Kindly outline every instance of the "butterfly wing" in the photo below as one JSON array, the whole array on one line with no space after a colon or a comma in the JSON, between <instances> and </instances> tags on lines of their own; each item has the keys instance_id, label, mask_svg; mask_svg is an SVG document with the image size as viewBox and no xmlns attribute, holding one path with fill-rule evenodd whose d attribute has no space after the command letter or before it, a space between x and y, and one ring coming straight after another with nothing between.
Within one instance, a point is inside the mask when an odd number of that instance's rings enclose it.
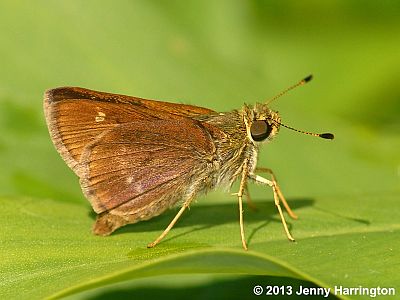
<instances>
[{"instance_id":1,"label":"butterfly wing","mask_svg":"<svg viewBox=\"0 0 400 300\"><path fill-rule=\"evenodd\" d=\"M119 125L101 135L85 148L81 157L81 185L84 193L97 213L112 210L123 206L122 212L137 211L143 208L156 205L159 201L170 202L162 204L167 208L181 198L193 180L200 176L207 176L208 166L212 165L215 147L210 138L208 132L200 122L186 118L168 120L136 121Z\"/></svg>"},{"instance_id":2,"label":"butterfly wing","mask_svg":"<svg viewBox=\"0 0 400 300\"><path fill-rule=\"evenodd\" d=\"M157 101L144 99L122 95L101 92L75 87L62 87L46 91L45 95L44 108L47 123L51 137L58 151L71 169L79 176L82 176L82 169L79 164L82 155L86 147L97 139L103 133L114 128L119 125L135 121L169 120L173 119L178 120L184 117L190 118L198 115L216 113L208 109L195 106Z\"/></svg>"}]
</instances>

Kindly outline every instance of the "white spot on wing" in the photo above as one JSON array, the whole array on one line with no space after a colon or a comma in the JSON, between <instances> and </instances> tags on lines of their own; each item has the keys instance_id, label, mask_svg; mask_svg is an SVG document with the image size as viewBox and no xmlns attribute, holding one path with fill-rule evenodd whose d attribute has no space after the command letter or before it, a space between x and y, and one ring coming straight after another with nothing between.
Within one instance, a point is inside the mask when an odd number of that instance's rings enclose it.
<instances>
[{"instance_id":1,"label":"white spot on wing","mask_svg":"<svg viewBox=\"0 0 400 300\"><path fill-rule=\"evenodd\" d=\"M106 114L102 112L98 112L96 118L95 116L95 121L97 122L101 122L105 120L105 118Z\"/></svg>"}]
</instances>

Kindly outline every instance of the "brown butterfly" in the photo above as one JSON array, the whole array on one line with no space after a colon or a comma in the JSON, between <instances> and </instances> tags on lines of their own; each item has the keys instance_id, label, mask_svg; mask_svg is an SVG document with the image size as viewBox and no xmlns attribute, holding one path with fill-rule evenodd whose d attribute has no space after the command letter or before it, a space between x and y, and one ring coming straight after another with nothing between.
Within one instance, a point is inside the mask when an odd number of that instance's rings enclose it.
<instances>
[{"instance_id":1,"label":"brown butterfly","mask_svg":"<svg viewBox=\"0 0 400 300\"><path fill-rule=\"evenodd\" d=\"M280 205L281 201L291 217L296 218L282 194L273 173L270 169L256 167L258 153L261 144L272 139L278 132L280 125L293 129L282 124L279 115L268 108L267 104L258 103L253 107L245 105L239 110L221 113L197 106L170 103L96 91L75 87L61 87L45 92L44 109L47 123L51 137L56 148L69 167L79 176L82 190L98 216L93 228L94 233L100 235L108 235L122 226L155 217L182 200L182 207L166 229L149 247L155 246L168 232L197 195L222 186L231 186L236 179L240 179L240 187L238 193L241 237L243 246L247 250L244 233L242 209L242 197L247 187L247 181L251 180L272 187L275 202L288 238L294 240L289 232ZM310 81L309 76L272 99L276 99L291 89ZM333 134L317 134L302 132L328 139L333 139ZM271 180L266 179L255 174L257 171L269 173Z\"/></svg>"}]
</instances>

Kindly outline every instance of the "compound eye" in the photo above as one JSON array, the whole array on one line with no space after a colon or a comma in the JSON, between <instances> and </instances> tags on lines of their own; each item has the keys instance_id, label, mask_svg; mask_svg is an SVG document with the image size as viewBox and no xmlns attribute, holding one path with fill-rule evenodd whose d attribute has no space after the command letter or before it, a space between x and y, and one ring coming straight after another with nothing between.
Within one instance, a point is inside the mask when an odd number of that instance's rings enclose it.
<instances>
[{"instance_id":1,"label":"compound eye","mask_svg":"<svg viewBox=\"0 0 400 300\"><path fill-rule=\"evenodd\" d=\"M262 120L255 120L251 126L250 131L252 137L254 141L262 141L266 139L270 134L272 130L272 126L267 123L266 121Z\"/></svg>"}]
</instances>

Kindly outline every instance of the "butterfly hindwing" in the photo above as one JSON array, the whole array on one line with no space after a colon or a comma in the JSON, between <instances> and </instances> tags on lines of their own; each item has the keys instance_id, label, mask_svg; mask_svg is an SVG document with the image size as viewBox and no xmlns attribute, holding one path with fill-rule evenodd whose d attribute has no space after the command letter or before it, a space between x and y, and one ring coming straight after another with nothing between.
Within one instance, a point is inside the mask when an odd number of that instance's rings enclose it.
<instances>
[{"instance_id":1,"label":"butterfly hindwing","mask_svg":"<svg viewBox=\"0 0 400 300\"><path fill-rule=\"evenodd\" d=\"M168 120L136 121L120 125L104 133L84 150L79 164L82 189L97 213L113 209L128 202L138 209L147 205L156 200L162 195L169 194L173 195L178 202L183 187L188 186L192 176L204 176L197 174L197 170L207 170L207 164L212 164L215 148L210 139L208 131L199 122L186 118L178 120Z\"/></svg>"}]
</instances>

